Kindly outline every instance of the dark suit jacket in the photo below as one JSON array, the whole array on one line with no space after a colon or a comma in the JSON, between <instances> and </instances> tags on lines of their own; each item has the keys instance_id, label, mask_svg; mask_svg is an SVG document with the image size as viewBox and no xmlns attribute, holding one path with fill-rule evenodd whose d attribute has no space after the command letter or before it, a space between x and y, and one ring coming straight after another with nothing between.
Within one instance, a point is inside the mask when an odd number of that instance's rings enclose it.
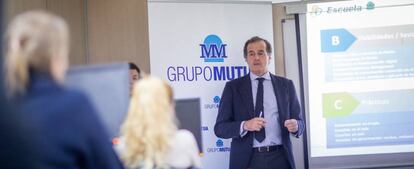
<instances>
[{"instance_id":1,"label":"dark suit jacket","mask_svg":"<svg viewBox=\"0 0 414 169\"><path fill-rule=\"evenodd\" d=\"M219 110L214 130L217 136L224 139L232 138L230 156L230 169L246 169L248 166L251 158L253 142L253 132L249 132L243 137L240 136L240 126L242 121L246 121L254 117L254 108L250 76L249 74L240 78L227 82L224 89L220 103ZM277 101L279 117L279 122L282 134L282 140L286 156L293 169L295 168L291 143L288 130L284 126L284 121L288 119L296 119L298 122L299 129L295 136L298 137L304 132L304 123L302 118L300 106L298 101L293 83L291 80L271 74L271 78Z\"/></svg>"},{"instance_id":2,"label":"dark suit jacket","mask_svg":"<svg viewBox=\"0 0 414 169\"><path fill-rule=\"evenodd\" d=\"M31 168L54 169L118 169L123 168L121 164L112 148L110 138L106 133L94 109L88 99L82 93L66 89L57 84L47 74L31 73L29 86L26 94L17 99L19 108L18 112L22 115L24 122L29 130L25 131L32 136L29 138L35 151L36 167Z\"/></svg>"}]
</instances>

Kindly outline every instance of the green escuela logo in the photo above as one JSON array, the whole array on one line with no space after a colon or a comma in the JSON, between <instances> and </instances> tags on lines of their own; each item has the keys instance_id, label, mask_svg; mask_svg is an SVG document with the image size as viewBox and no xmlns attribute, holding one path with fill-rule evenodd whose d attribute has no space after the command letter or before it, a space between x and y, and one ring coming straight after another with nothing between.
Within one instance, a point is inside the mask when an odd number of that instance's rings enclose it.
<instances>
[{"instance_id":1,"label":"green escuela logo","mask_svg":"<svg viewBox=\"0 0 414 169\"><path fill-rule=\"evenodd\" d=\"M367 11L368 10L372 10L375 9L375 4L371 1L369 1L366 6Z\"/></svg>"},{"instance_id":2,"label":"green escuela logo","mask_svg":"<svg viewBox=\"0 0 414 169\"><path fill-rule=\"evenodd\" d=\"M310 10L309 13L313 16L318 16L324 13L329 14L349 13L356 12L360 12L364 10L364 9L368 10L372 10L375 9L375 3L371 1L370 1L366 4L365 8L363 5L357 5L357 4L345 6L332 6L321 8L321 7L317 5L313 5Z\"/></svg>"},{"instance_id":3,"label":"green escuela logo","mask_svg":"<svg viewBox=\"0 0 414 169\"><path fill-rule=\"evenodd\" d=\"M315 5L313 6L312 7L310 13L312 16L317 16L322 14L323 10L323 9L316 5Z\"/></svg>"},{"instance_id":4,"label":"green escuela logo","mask_svg":"<svg viewBox=\"0 0 414 169\"><path fill-rule=\"evenodd\" d=\"M363 10L363 6L358 5L354 5L352 6L335 7L328 7L326 12L329 14L341 13L345 13L360 12Z\"/></svg>"}]
</instances>

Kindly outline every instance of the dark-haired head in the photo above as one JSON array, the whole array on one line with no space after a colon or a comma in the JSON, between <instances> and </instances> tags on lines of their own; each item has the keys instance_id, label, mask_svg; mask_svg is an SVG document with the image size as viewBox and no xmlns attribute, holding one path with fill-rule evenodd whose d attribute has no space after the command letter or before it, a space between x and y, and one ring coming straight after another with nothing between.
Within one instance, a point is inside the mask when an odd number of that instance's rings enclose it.
<instances>
[{"instance_id":1,"label":"dark-haired head","mask_svg":"<svg viewBox=\"0 0 414 169\"><path fill-rule=\"evenodd\" d=\"M141 73L139 67L135 64L131 62L129 62L129 69L132 70L136 70L138 73L139 75Z\"/></svg>"},{"instance_id":2,"label":"dark-haired head","mask_svg":"<svg viewBox=\"0 0 414 169\"><path fill-rule=\"evenodd\" d=\"M248 53L247 48L248 45L252 43L254 43L260 41L261 41L265 42L266 46L266 51L268 55L271 55L272 51L272 49L271 45L267 40L257 36L255 36L251 38L245 42L244 48L243 50L244 58L246 58Z\"/></svg>"},{"instance_id":3,"label":"dark-haired head","mask_svg":"<svg viewBox=\"0 0 414 169\"><path fill-rule=\"evenodd\" d=\"M131 62L129 62L129 75L130 91L132 91L133 86L140 78L141 80L141 73L139 67L135 64Z\"/></svg>"}]
</instances>

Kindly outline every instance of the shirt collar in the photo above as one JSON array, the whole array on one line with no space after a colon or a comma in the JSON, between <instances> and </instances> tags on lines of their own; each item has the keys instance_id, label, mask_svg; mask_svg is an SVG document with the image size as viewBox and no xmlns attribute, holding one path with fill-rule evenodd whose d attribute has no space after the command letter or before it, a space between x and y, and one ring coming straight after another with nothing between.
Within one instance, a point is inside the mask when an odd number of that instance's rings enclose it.
<instances>
[{"instance_id":1,"label":"shirt collar","mask_svg":"<svg viewBox=\"0 0 414 169\"><path fill-rule=\"evenodd\" d=\"M257 80L255 79L261 77L264 78L266 80L271 80L270 76L270 72L267 72L261 76L258 76L253 73L250 73L250 78L252 81Z\"/></svg>"}]
</instances>

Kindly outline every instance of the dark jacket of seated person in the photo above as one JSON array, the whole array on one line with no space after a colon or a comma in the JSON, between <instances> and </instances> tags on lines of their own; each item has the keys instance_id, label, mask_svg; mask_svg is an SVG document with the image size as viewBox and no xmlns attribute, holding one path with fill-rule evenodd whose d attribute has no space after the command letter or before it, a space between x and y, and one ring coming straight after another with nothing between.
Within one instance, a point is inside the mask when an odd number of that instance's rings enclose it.
<instances>
[{"instance_id":1,"label":"dark jacket of seated person","mask_svg":"<svg viewBox=\"0 0 414 169\"><path fill-rule=\"evenodd\" d=\"M38 73L31 73L31 81L26 94L19 99L18 106L24 122L27 126L31 135L35 151L36 161L41 169L73 169L77 168L88 169L115 169L122 168L121 164L111 146L110 140L98 118L96 112L87 98L82 93L66 89L53 81L49 75Z\"/></svg>"}]
</instances>

